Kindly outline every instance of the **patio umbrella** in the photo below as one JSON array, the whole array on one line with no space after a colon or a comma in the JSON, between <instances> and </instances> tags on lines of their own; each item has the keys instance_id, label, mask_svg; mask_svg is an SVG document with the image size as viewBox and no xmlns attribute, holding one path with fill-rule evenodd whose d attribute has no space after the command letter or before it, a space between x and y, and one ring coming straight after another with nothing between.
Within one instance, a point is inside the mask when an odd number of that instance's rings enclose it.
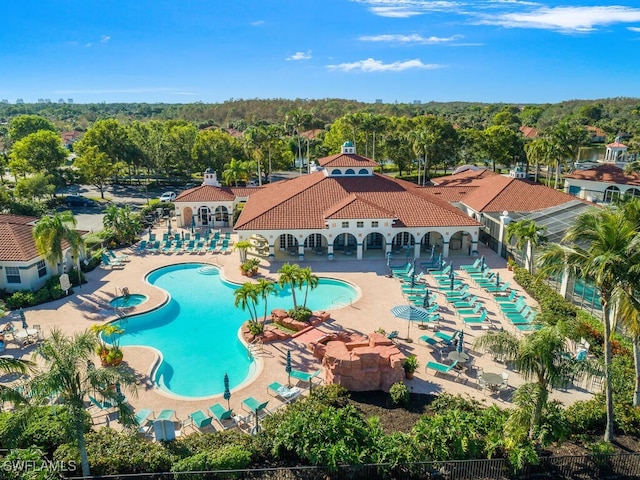
<instances>
[{"instance_id":1,"label":"patio umbrella","mask_svg":"<svg viewBox=\"0 0 640 480\"><path fill-rule=\"evenodd\" d=\"M454 287L454 283L455 275L453 266L451 263L451 267L450 274L449 273L451 283L450 288L453 292Z\"/></svg>"},{"instance_id":2,"label":"patio umbrella","mask_svg":"<svg viewBox=\"0 0 640 480\"><path fill-rule=\"evenodd\" d=\"M483 274L485 267L485 261L484 254L481 258L481 271Z\"/></svg>"},{"instance_id":3,"label":"patio umbrella","mask_svg":"<svg viewBox=\"0 0 640 480\"><path fill-rule=\"evenodd\" d=\"M125 398L121 390L121 384L118 382L116 382L115 385L116 397L117 401L122 402L124 402Z\"/></svg>"},{"instance_id":4,"label":"patio umbrella","mask_svg":"<svg viewBox=\"0 0 640 480\"><path fill-rule=\"evenodd\" d=\"M195 225L195 217L192 216L191 221L191 225L190 223L191 228L191 232L192 234L194 233Z\"/></svg>"},{"instance_id":5,"label":"patio umbrella","mask_svg":"<svg viewBox=\"0 0 640 480\"><path fill-rule=\"evenodd\" d=\"M171 236L171 219L169 216L168 221L168 235Z\"/></svg>"},{"instance_id":6,"label":"patio umbrella","mask_svg":"<svg viewBox=\"0 0 640 480\"><path fill-rule=\"evenodd\" d=\"M229 387L229 380L228 375L229 374L225 373L224 378L224 390L223 397L228 403L228 410L230 410L230 403L231 393Z\"/></svg>"},{"instance_id":7,"label":"patio umbrella","mask_svg":"<svg viewBox=\"0 0 640 480\"><path fill-rule=\"evenodd\" d=\"M457 350L460 354L463 350L464 338L464 332L462 331L460 331L459 337L458 339Z\"/></svg>"},{"instance_id":8,"label":"patio umbrella","mask_svg":"<svg viewBox=\"0 0 640 480\"><path fill-rule=\"evenodd\" d=\"M291 352L289 349L287 352L285 372L288 374L288 388L291 388L290 374L292 370L291 359Z\"/></svg>"},{"instance_id":9,"label":"patio umbrella","mask_svg":"<svg viewBox=\"0 0 640 480\"><path fill-rule=\"evenodd\" d=\"M496 275L496 287L499 287L500 285L500 278L499 271Z\"/></svg>"},{"instance_id":10,"label":"patio umbrella","mask_svg":"<svg viewBox=\"0 0 640 480\"><path fill-rule=\"evenodd\" d=\"M410 322L420 320L422 324L427 319L429 315L428 311L423 308L412 305L398 305L391 309L392 314L397 318L408 320L408 328L407 339L409 339L409 331L411 323Z\"/></svg>"},{"instance_id":11,"label":"patio umbrella","mask_svg":"<svg viewBox=\"0 0 640 480\"><path fill-rule=\"evenodd\" d=\"M411 276L411 280L410 285L412 289L415 287L415 268L412 272Z\"/></svg>"},{"instance_id":12,"label":"patio umbrella","mask_svg":"<svg viewBox=\"0 0 640 480\"><path fill-rule=\"evenodd\" d=\"M433 244L431 250L430 259L433 260L435 253L435 244Z\"/></svg>"},{"instance_id":13,"label":"patio umbrella","mask_svg":"<svg viewBox=\"0 0 640 480\"><path fill-rule=\"evenodd\" d=\"M428 309L430 306L429 298L430 294L429 290L427 288L425 291L425 295L423 299L423 308Z\"/></svg>"},{"instance_id":14,"label":"patio umbrella","mask_svg":"<svg viewBox=\"0 0 640 480\"><path fill-rule=\"evenodd\" d=\"M20 318L22 323L22 328L26 330L28 327L26 320L25 314L22 308L20 308L19 313Z\"/></svg>"}]
</instances>

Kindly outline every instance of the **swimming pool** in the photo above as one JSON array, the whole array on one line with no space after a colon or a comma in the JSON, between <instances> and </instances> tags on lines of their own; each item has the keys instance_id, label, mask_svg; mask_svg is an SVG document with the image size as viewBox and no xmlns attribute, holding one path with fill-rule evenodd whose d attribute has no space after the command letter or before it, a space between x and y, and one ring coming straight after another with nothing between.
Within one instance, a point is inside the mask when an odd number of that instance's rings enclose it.
<instances>
[{"instance_id":1,"label":"swimming pool","mask_svg":"<svg viewBox=\"0 0 640 480\"><path fill-rule=\"evenodd\" d=\"M140 294L130 294L113 298L110 302L111 306L118 308L127 308L139 305L143 303L147 300L147 296Z\"/></svg>"},{"instance_id":2,"label":"swimming pool","mask_svg":"<svg viewBox=\"0 0 640 480\"><path fill-rule=\"evenodd\" d=\"M218 267L197 263L163 267L150 273L146 278L149 283L167 291L170 296L169 302L154 311L120 320L115 323L125 330L119 341L122 346L149 346L159 351L163 358L161 364L156 368L153 379L160 389L172 394L187 397L205 397L223 393L223 375L228 372L231 389L239 385L251 375L255 366L245 347L238 338L238 330L243 322L250 318L248 312L234 306L234 291L240 286L221 279ZM357 298L357 291L352 285L338 280L321 278L318 287L309 293L307 306L313 310L321 310L349 304ZM291 294L284 289L279 290L268 298L268 312L275 308L292 308ZM264 311L264 305L260 302L257 310L260 317Z\"/></svg>"}]
</instances>

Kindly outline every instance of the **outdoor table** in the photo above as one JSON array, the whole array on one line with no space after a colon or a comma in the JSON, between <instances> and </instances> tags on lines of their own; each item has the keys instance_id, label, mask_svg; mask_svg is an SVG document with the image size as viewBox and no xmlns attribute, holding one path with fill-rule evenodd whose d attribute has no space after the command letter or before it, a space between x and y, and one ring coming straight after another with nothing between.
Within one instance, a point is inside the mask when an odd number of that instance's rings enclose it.
<instances>
[{"instance_id":1,"label":"outdoor table","mask_svg":"<svg viewBox=\"0 0 640 480\"><path fill-rule=\"evenodd\" d=\"M287 403L294 401L298 397L300 396L301 392L300 388L296 387L289 388L286 386L282 386L277 390L277 394Z\"/></svg>"},{"instance_id":2,"label":"outdoor table","mask_svg":"<svg viewBox=\"0 0 640 480\"><path fill-rule=\"evenodd\" d=\"M470 357L467 353L463 352L459 352L456 350L452 351L448 354L448 359L453 362L457 360L458 364L463 364L469 361Z\"/></svg>"},{"instance_id":3,"label":"outdoor table","mask_svg":"<svg viewBox=\"0 0 640 480\"><path fill-rule=\"evenodd\" d=\"M502 375L494 373L488 372L481 373L481 377L490 389L495 389L503 383L503 379Z\"/></svg>"}]
</instances>

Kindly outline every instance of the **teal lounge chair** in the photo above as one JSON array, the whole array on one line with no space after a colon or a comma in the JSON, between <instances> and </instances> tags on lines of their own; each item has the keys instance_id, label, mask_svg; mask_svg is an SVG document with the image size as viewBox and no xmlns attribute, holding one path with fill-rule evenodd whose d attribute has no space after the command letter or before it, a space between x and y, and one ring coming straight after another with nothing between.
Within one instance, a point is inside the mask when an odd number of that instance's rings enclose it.
<instances>
[{"instance_id":1,"label":"teal lounge chair","mask_svg":"<svg viewBox=\"0 0 640 480\"><path fill-rule=\"evenodd\" d=\"M176 414L175 410L168 409L164 409L154 418L157 420L177 420Z\"/></svg>"},{"instance_id":2,"label":"teal lounge chair","mask_svg":"<svg viewBox=\"0 0 640 480\"><path fill-rule=\"evenodd\" d=\"M262 418L267 415L271 413L267 408L269 401L261 402L257 401L254 397L249 397L241 401L242 408L247 412L252 413L258 415L258 418Z\"/></svg>"},{"instance_id":3,"label":"teal lounge chair","mask_svg":"<svg viewBox=\"0 0 640 480\"><path fill-rule=\"evenodd\" d=\"M206 415L201 409L197 411L189 414L187 418L183 423L183 427L191 427L198 431L201 431L206 428L212 426L213 418Z\"/></svg>"},{"instance_id":4,"label":"teal lounge chair","mask_svg":"<svg viewBox=\"0 0 640 480\"><path fill-rule=\"evenodd\" d=\"M237 423L233 416L233 412L231 409L227 410L219 403L217 403L209 407L208 409L222 429L225 430L236 427Z\"/></svg>"},{"instance_id":5,"label":"teal lounge chair","mask_svg":"<svg viewBox=\"0 0 640 480\"><path fill-rule=\"evenodd\" d=\"M205 247L204 240L201 240L197 242L197 243L194 250L196 253L200 253L205 251L206 250Z\"/></svg>"},{"instance_id":6,"label":"teal lounge chair","mask_svg":"<svg viewBox=\"0 0 640 480\"><path fill-rule=\"evenodd\" d=\"M471 308L462 308L456 309L456 313L458 316L469 315L476 315L480 314L480 311L482 307L482 304L478 302Z\"/></svg>"},{"instance_id":7,"label":"teal lounge chair","mask_svg":"<svg viewBox=\"0 0 640 480\"><path fill-rule=\"evenodd\" d=\"M438 340L431 337L427 335L419 336L419 340L423 342L428 346L432 346L430 347L435 348L437 347L441 344L441 340Z\"/></svg>"},{"instance_id":8,"label":"teal lounge chair","mask_svg":"<svg viewBox=\"0 0 640 480\"><path fill-rule=\"evenodd\" d=\"M457 365L457 361L452 362L450 365L443 364L438 362L429 361L426 366L425 371L434 370L434 376L437 376L439 373L444 374L452 374L457 377L459 375L459 371L455 369L456 365Z\"/></svg>"},{"instance_id":9,"label":"teal lounge chair","mask_svg":"<svg viewBox=\"0 0 640 480\"><path fill-rule=\"evenodd\" d=\"M456 301L452 302L453 307L457 310L467 309L471 309L475 306L478 301L478 297L474 295L472 295L465 299L459 300L461 301Z\"/></svg>"},{"instance_id":10,"label":"teal lounge chair","mask_svg":"<svg viewBox=\"0 0 640 480\"><path fill-rule=\"evenodd\" d=\"M172 252L172 244L170 240L167 240L162 247L161 250L164 253L169 253L171 250Z\"/></svg>"},{"instance_id":11,"label":"teal lounge chair","mask_svg":"<svg viewBox=\"0 0 640 480\"><path fill-rule=\"evenodd\" d=\"M111 250L107 249L106 252L108 256L112 259L121 261L126 262L124 261L129 261L129 256L127 255L117 255Z\"/></svg>"},{"instance_id":12,"label":"teal lounge chair","mask_svg":"<svg viewBox=\"0 0 640 480\"><path fill-rule=\"evenodd\" d=\"M488 315L486 310L482 310L481 314L478 316L468 316L462 317L463 322L466 324L475 325L479 325L484 324L487 320L487 315Z\"/></svg>"},{"instance_id":13,"label":"teal lounge chair","mask_svg":"<svg viewBox=\"0 0 640 480\"><path fill-rule=\"evenodd\" d=\"M117 268L124 268L124 265L122 261L118 261L110 259L109 258L105 253L102 253L101 257L102 263L106 266L108 266L112 268L110 269Z\"/></svg>"},{"instance_id":14,"label":"teal lounge chair","mask_svg":"<svg viewBox=\"0 0 640 480\"><path fill-rule=\"evenodd\" d=\"M298 387L287 388L279 382L275 381L267 386L267 392L271 395L278 398L284 403L290 403L299 398L301 392Z\"/></svg>"},{"instance_id":15,"label":"teal lounge chair","mask_svg":"<svg viewBox=\"0 0 640 480\"><path fill-rule=\"evenodd\" d=\"M455 330L452 334L447 334L446 332L440 331L436 332L435 335L437 337L444 341L446 344L450 343L458 336L459 332L459 331Z\"/></svg>"},{"instance_id":16,"label":"teal lounge chair","mask_svg":"<svg viewBox=\"0 0 640 480\"><path fill-rule=\"evenodd\" d=\"M146 435L150 432L153 413L151 409L145 408L138 411L135 415L135 425L137 432Z\"/></svg>"},{"instance_id":17,"label":"teal lounge chair","mask_svg":"<svg viewBox=\"0 0 640 480\"><path fill-rule=\"evenodd\" d=\"M137 252L141 252L145 250L147 247L147 241L145 240L141 240L136 249Z\"/></svg>"},{"instance_id":18,"label":"teal lounge chair","mask_svg":"<svg viewBox=\"0 0 640 480\"><path fill-rule=\"evenodd\" d=\"M159 241L155 241L148 246L147 250L151 253L157 253L160 247L160 243Z\"/></svg>"},{"instance_id":19,"label":"teal lounge chair","mask_svg":"<svg viewBox=\"0 0 640 480\"><path fill-rule=\"evenodd\" d=\"M195 242L194 240L190 240L187 244L183 251L191 253L194 251L195 246Z\"/></svg>"},{"instance_id":20,"label":"teal lounge chair","mask_svg":"<svg viewBox=\"0 0 640 480\"><path fill-rule=\"evenodd\" d=\"M229 240L226 238L222 240L222 244L220 249L220 253L225 253L228 251L229 245Z\"/></svg>"},{"instance_id":21,"label":"teal lounge chair","mask_svg":"<svg viewBox=\"0 0 640 480\"><path fill-rule=\"evenodd\" d=\"M510 294L508 296L502 297L495 297L494 299L499 305L502 304L508 304L513 303L514 300L516 300L516 292L515 290L511 290ZM520 296L519 298L522 298L524 301L524 297Z\"/></svg>"},{"instance_id":22,"label":"teal lounge chair","mask_svg":"<svg viewBox=\"0 0 640 480\"><path fill-rule=\"evenodd\" d=\"M176 240L175 244L173 248L173 252L181 252L183 249L183 242L180 240Z\"/></svg>"},{"instance_id":23,"label":"teal lounge chair","mask_svg":"<svg viewBox=\"0 0 640 480\"><path fill-rule=\"evenodd\" d=\"M509 304L500 304L500 310L505 314L521 314L527 306L525 300L521 297L517 302Z\"/></svg>"},{"instance_id":24,"label":"teal lounge chair","mask_svg":"<svg viewBox=\"0 0 640 480\"><path fill-rule=\"evenodd\" d=\"M322 368L310 373L297 370L292 370L290 374L291 377L303 382L311 384L312 380L320 375Z\"/></svg>"},{"instance_id":25,"label":"teal lounge chair","mask_svg":"<svg viewBox=\"0 0 640 480\"><path fill-rule=\"evenodd\" d=\"M213 239L210 242L208 249L209 252L214 252L218 246L218 241Z\"/></svg>"}]
</instances>

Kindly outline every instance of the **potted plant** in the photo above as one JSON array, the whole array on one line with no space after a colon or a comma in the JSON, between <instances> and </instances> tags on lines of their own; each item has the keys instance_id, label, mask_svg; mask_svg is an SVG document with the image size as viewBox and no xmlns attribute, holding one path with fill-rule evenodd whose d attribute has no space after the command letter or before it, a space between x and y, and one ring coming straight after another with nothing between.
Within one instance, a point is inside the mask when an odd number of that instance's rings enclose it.
<instances>
[{"instance_id":1,"label":"potted plant","mask_svg":"<svg viewBox=\"0 0 640 480\"><path fill-rule=\"evenodd\" d=\"M511 271L515 268L516 264L515 260L513 258L509 258L507 261L507 268L510 272Z\"/></svg>"},{"instance_id":2,"label":"potted plant","mask_svg":"<svg viewBox=\"0 0 640 480\"><path fill-rule=\"evenodd\" d=\"M242 274L243 275L251 277L255 275L258 271L259 264L261 260L254 258L247 260L240 265L240 269Z\"/></svg>"},{"instance_id":3,"label":"potted plant","mask_svg":"<svg viewBox=\"0 0 640 480\"><path fill-rule=\"evenodd\" d=\"M403 363L403 367L405 371L405 378L409 379L413 378L415 370L419 367L419 363L416 356L412 354L407 357Z\"/></svg>"},{"instance_id":4,"label":"potted plant","mask_svg":"<svg viewBox=\"0 0 640 480\"><path fill-rule=\"evenodd\" d=\"M98 344L96 349L96 353L100 358L102 366L117 366L121 364L123 359L123 352L117 343L117 339L124 331L123 329L115 325L107 323L108 324L94 325L89 328L95 333L98 340ZM111 344L107 343L104 338L105 336L110 338L112 342Z\"/></svg>"}]
</instances>

